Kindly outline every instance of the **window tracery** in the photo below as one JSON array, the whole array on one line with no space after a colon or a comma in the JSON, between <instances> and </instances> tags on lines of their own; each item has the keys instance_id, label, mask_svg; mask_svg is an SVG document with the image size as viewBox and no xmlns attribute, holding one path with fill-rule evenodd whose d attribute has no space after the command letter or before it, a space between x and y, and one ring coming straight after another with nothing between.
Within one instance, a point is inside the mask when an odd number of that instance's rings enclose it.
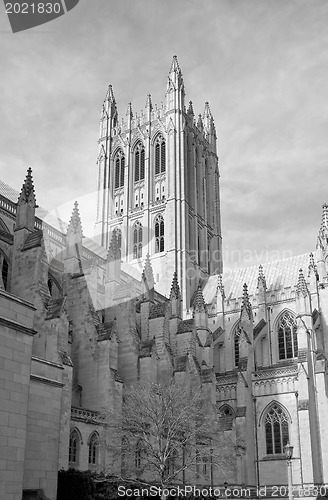
<instances>
[{"instance_id":1,"label":"window tracery","mask_svg":"<svg viewBox=\"0 0 328 500\"><path fill-rule=\"evenodd\" d=\"M275 403L270 408L266 415L264 422L265 422L265 431L266 451L267 455L282 454L284 451L284 446L288 443L289 439L288 418L286 414L281 406Z\"/></svg>"},{"instance_id":2,"label":"window tracery","mask_svg":"<svg viewBox=\"0 0 328 500\"><path fill-rule=\"evenodd\" d=\"M292 313L288 311L285 311L280 318L278 324L277 328L278 338L278 346L279 358L280 360L292 358L297 357L298 353L297 334L297 329L295 319Z\"/></svg>"},{"instance_id":3,"label":"window tracery","mask_svg":"<svg viewBox=\"0 0 328 500\"><path fill-rule=\"evenodd\" d=\"M124 175L125 161L125 157L123 151L120 150L116 155L115 158L114 162L115 168L115 189L117 189L124 186Z\"/></svg>"},{"instance_id":4,"label":"window tracery","mask_svg":"<svg viewBox=\"0 0 328 500\"><path fill-rule=\"evenodd\" d=\"M166 152L166 145L163 136L159 135L155 143L155 175L161 174L161 173L165 172Z\"/></svg>"},{"instance_id":5,"label":"window tracery","mask_svg":"<svg viewBox=\"0 0 328 500\"><path fill-rule=\"evenodd\" d=\"M159 253L164 251L164 220L163 216L160 214L156 216L155 221L155 253Z\"/></svg>"},{"instance_id":6,"label":"window tracery","mask_svg":"<svg viewBox=\"0 0 328 500\"><path fill-rule=\"evenodd\" d=\"M138 221L134 223L133 230L133 257L134 259L141 258L142 256L142 243L143 233L142 224Z\"/></svg>"}]
</instances>

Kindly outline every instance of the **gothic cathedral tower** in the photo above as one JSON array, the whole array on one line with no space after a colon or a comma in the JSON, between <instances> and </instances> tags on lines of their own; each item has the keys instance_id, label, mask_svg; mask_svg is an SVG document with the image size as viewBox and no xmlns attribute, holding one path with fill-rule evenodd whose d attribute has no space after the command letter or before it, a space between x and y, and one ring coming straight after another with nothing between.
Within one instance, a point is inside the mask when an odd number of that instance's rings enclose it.
<instances>
[{"instance_id":1,"label":"gothic cathedral tower","mask_svg":"<svg viewBox=\"0 0 328 500\"><path fill-rule=\"evenodd\" d=\"M186 110L184 84L177 57L174 56L168 77L165 103L158 107L152 105L151 96L147 97L145 111L139 116L133 114L131 102L129 103L125 119L118 121L118 113L112 87L108 88L101 114L98 165L98 198L96 232L99 243L108 249L114 230L121 248L121 260L141 269L148 253L154 273L156 291L168 296L173 274L176 270L181 290L184 311L188 311L198 285L210 275L222 272L220 207L218 158L216 148L216 132L213 117L208 103L205 103L204 113L195 120L192 102Z\"/></svg>"}]
</instances>

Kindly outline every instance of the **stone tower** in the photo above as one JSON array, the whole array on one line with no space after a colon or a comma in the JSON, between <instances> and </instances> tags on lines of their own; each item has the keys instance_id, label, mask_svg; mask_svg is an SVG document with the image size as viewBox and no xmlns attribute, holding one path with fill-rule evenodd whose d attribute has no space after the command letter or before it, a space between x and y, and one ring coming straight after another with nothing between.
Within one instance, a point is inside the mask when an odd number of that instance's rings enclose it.
<instances>
[{"instance_id":1,"label":"stone tower","mask_svg":"<svg viewBox=\"0 0 328 500\"><path fill-rule=\"evenodd\" d=\"M169 297L172 275L176 271L185 313L189 310L199 283L210 275L222 272L219 176L215 126L209 104L205 103L204 113L195 119L192 102L186 108L184 82L178 61L175 55L168 74L165 102L158 107L152 104L151 95L147 96L145 108L138 116L129 102L125 118L119 120L115 98L110 85L101 111L98 165L98 206L96 226L97 241L108 249L114 231L120 244L122 260L142 270L145 257L149 254L154 274L156 290Z\"/></svg>"}]
</instances>

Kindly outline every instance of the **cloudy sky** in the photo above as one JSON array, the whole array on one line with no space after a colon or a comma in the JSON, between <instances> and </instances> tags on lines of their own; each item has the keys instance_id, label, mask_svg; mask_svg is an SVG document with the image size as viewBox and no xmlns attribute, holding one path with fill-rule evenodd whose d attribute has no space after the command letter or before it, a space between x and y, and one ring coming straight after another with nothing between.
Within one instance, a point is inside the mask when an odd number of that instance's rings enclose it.
<instances>
[{"instance_id":1,"label":"cloudy sky","mask_svg":"<svg viewBox=\"0 0 328 500\"><path fill-rule=\"evenodd\" d=\"M91 233L96 211L93 200L97 179L96 157L100 109L108 84L112 83L121 116L125 114L128 101L132 101L134 112L144 107L147 93L151 93L154 104L164 100L167 76L173 55L177 54L184 77L187 99L193 101L195 113L203 112L204 101L209 101L217 127L221 179L222 225L226 265L244 265L310 251L314 248L321 217L321 206L328 198L327 168L328 160L328 0L80 0L78 6L61 18L37 28L12 35L2 2L0 8L0 124L0 173L3 180L19 191L29 165L33 170L38 204L49 210L62 206L72 207L75 199L80 200L83 225L86 233ZM59 212L69 218L69 207Z\"/></svg>"}]
</instances>

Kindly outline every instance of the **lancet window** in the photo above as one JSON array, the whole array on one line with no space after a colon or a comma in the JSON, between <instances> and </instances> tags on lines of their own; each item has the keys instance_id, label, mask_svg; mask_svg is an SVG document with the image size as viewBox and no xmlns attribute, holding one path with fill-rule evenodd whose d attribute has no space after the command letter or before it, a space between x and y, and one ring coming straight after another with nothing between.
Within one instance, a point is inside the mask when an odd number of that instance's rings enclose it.
<instances>
[{"instance_id":1,"label":"lancet window","mask_svg":"<svg viewBox=\"0 0 328 500\"><path fill-rule=\"evenodd\" d=\"M265 431L266 451L267 455L282 454L284 451L284 446L288 443L289 439L288 418L286 414L281 406L275 403L270 408L266 415L265 420Z\"/></svg>"},{"instance_id":2,"label":"lancet window","mask_svg":"<svg viewBox=\"0 0 328 500\"><path fill-rule=\"evenodd\" d=\"M160 135L159 135L155 143L155 175L165 172L166 152L166 146L164 138Z\"/></svg>"},{"instance_id":3,"label":"lancet window","mask_svg":"<svg viewBox=\"0 0 328 500\"><path fill-rule=\"evenodd\" d=\"M285 311L279 320L277 328L278 338L278 344L279 358L280 360L292 358L297 357L298 352L297 337L297 331L295 319L292 313L288 311Z\"/></svg>"},{"instance_id":4,"label":"lancet window","mask_svg":"<svg viewBox=\"0 0 328 500\"><path fill-rule=\"evenodd\" d=\"M115 168L115 189L119 188L124 186L124 175L125 159L123 151L120 150L116 155L115 158L114 162Z\"/></svg>"}]
</instances>

